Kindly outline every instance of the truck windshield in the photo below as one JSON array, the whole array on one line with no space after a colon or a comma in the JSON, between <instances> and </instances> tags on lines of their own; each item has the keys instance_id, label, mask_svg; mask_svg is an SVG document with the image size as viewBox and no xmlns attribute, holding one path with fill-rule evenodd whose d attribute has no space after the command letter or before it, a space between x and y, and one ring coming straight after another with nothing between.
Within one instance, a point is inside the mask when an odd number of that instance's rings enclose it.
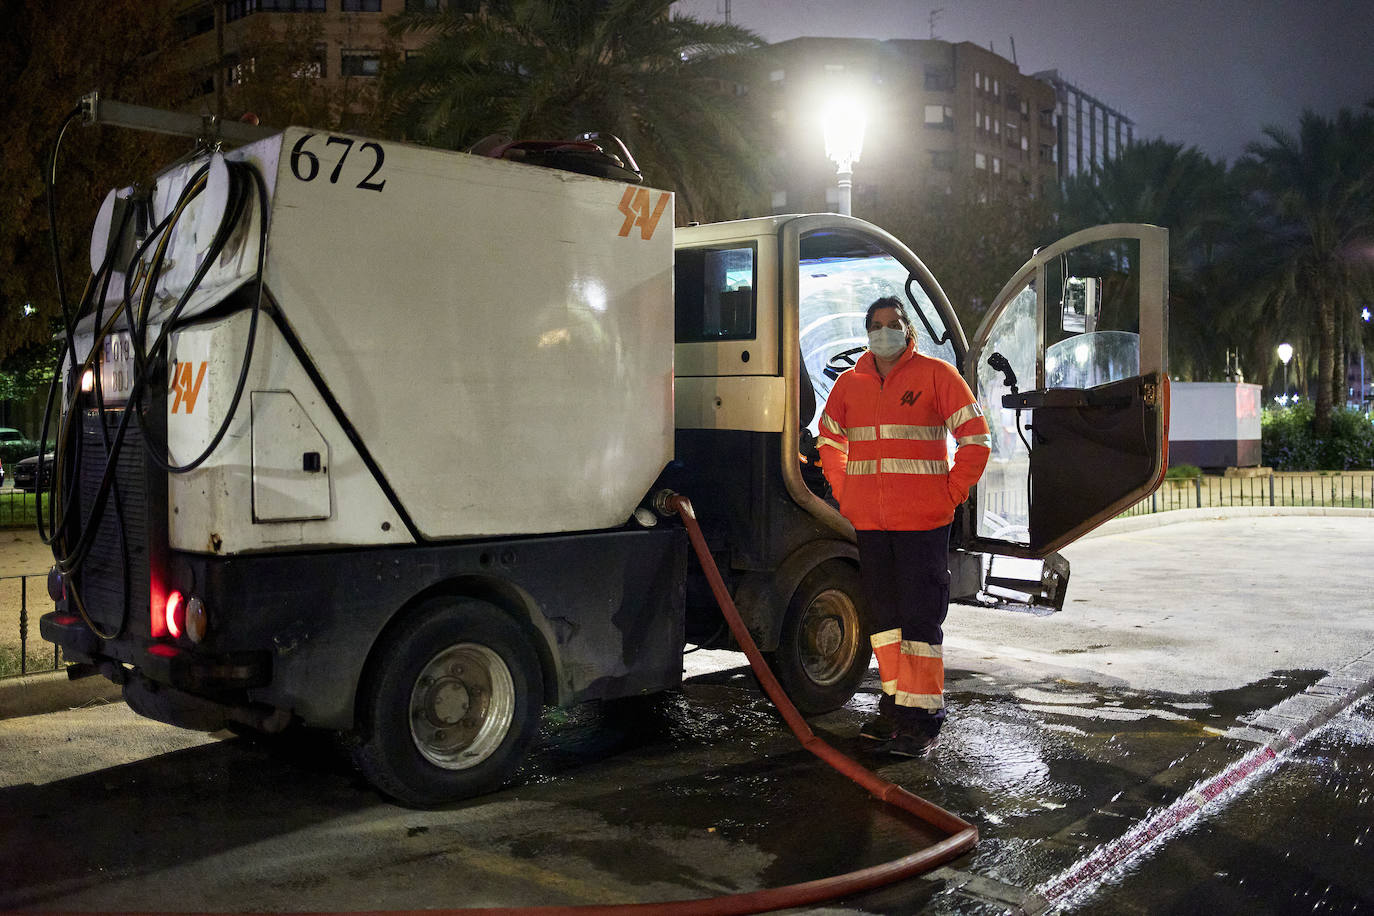
<instances>
[{"instance_id":1,"label":"truck windshield","mask_svg":"<svg viewBox=\"0 0 1374 916\"><path fill-rule=\"evenodd\" d=\"M805 366L815 390L817 405L823 405L839 373L853 365L866 348L868 340L863 320L868 306L879 297L892 296L906 303L909 312L922 311L926 320L913 313L918 352L958 365L956 354L941 316L925 289L917 282L910 283L912 302L906 292L911 273L900 261L873 241L850 232L819 231L802 237L799 277L800 342ZM819 412L808 428L815 434Z\"/></svg>"}]
</instances>

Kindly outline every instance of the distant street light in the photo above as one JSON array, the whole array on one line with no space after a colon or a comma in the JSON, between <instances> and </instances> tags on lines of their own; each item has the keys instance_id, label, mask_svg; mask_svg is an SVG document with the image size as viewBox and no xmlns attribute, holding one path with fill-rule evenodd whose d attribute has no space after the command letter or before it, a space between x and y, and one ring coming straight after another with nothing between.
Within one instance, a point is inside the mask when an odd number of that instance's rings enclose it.
<instances>
[{"instance_id":1,"label":"distant street light","mask_svg":"<svg viewBox=\"0 0 1374 916\"><path fill-rule=\"evenodd\" d=\"M1365 356L1362 342L1360 353L1360 394L1357 405L1363 412L1367 393L1367 387L1365 371ZM1369 306L1362 307L1361 316L1364 322L1369 322L1371 318L1371 314Z\"/></svg>"},{"instance_id":2,"label":"distant street light","mask_svg":"<svg viewBox=\"0 0 1374 916\"><path fill-rule=\"evenodd\" d=\"M1288 366L1293 354L1293 349L1291 345L1287 343L1281 343L1277 348L1277 353L1284 367L1284 381L1283 396L1284 400L1280 402L1286 404L1287 397L1288 377Z\"/></svg>"},{"instance_id":3,"label":"distant street light","mask_svg":"<svg viewBox=\"0 0 1374 916\"><path fill-rule=\"evenodd\" d=\"M838 212L843 215L851 215L852 165L860 160L866 124L866 114L861 104L853 97L835 97L826 107L823 114L823 125L826 157L836 164L839 195Z\"/></svg>"}]
</instances>

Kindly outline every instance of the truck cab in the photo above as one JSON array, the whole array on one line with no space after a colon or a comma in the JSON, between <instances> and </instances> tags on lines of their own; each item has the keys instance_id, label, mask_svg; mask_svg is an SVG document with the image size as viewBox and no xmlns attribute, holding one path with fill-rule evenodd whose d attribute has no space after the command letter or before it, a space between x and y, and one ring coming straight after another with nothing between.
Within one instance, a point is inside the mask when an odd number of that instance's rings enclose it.
<instances>
[{"instance_id":1,"label":"truck cab","mask_svg":"<svg viewBox=\"0 0 1374 916\"><path fill-rule=\"evenodd\" d=\"M851 697L868 666L869 654L853 527L839 512L818 467L814 442L819 414L838 374L851 366L865 348L864 309L882 295L904 300L915 317L918 352L948 361L960 370L990 422L993 449L985 476L956 515L951 537L952 599L1015 602L1061 607L1070 569L1056 550L1147 496L1162 478L1167 462L1166 286L1167 231L1150 225L1110 225L1078 233L1036 253L1002 289L971 343L936 279L916 254L887 232L862 220L833 214L777 216L678 229L675 239L675 457L664 480L693 496L718 564L733 586L737 606L799 708L814 713L836 708ZM688 583L688 638L708 645L727 644L703 585Z\"/></svg>"}]
</instances>

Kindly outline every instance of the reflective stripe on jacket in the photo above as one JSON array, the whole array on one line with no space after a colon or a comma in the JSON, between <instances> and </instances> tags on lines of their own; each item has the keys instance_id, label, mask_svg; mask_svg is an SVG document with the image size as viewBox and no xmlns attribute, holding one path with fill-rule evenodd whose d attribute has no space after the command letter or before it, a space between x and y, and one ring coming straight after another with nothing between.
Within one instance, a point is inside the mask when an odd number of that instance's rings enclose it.
<instances>
[{"instance_id":1,"label":"reflective stripe on jacket","mask_svg":"<svg viewBox=\"0 0 1374 916\"><path fill-rule=\"evenodd\" d=\"M910 344L886 378L879 377L874 357L866 352L854 367L838 377L821 416L819 444L824 472L840 504L841 512L860 530L930 530L952 522L955 509L982 474L990 455L989 429L978 403L957 370L946 361L919 355ZM956 450L952 469L949 462L946 434L956 437Z\"/></svg>"}]
</instances>

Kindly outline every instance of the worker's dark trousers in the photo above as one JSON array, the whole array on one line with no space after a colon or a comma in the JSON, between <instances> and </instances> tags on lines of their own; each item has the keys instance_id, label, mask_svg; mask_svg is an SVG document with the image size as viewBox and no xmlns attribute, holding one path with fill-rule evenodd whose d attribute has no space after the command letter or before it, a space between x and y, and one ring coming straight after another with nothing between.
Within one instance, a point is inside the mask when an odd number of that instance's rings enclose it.
<instances>
[{"instance_id":1,"label":"worker's dark trousers","mask_svg":"<svg viewBox=\"0 0 1374 916\"><path fill-rule=\"evenodd\" d=\"M936 735L945 720L943 697L942 625L948 612L950 581L948 566L949 524L929 531L857 531L861 580L868 607L870 627L885 684L879 707L881 713L894 719L901 730ZM904 644L924 643L937 653L935 658L901 658L901 674L893 690L892 673L884 669L884 657L896 659L898 650L875 645L886 634L890 641L892 632L900 630L901 653L927 651L922 647L910 647ZM911 675L907 662L917 666L920 675Z\"/></svg>"}]
</instances>

